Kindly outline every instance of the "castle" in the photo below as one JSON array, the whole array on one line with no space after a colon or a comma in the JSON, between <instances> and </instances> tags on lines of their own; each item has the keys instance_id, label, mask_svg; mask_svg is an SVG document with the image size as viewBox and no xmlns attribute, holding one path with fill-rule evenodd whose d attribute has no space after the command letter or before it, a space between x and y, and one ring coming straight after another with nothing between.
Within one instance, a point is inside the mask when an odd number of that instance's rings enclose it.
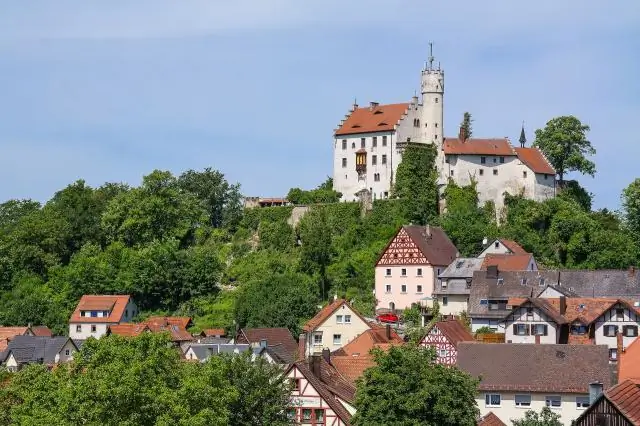
<instances>
[{"instance_id":1,"label":"castle","mask_svg":"<svg viewBox=\"0 0 640 426\"><path fill-rule=\"evenodd\" d=\"M439 171L439 185L442 189L450 179L460 185L469 185L472 181L476 182L480 205L493 200L498 213L504 205L504 193L521 194L527 198L539 201L554 197L556 191L555 170L541 152L537 148L525 147L526 141L523 127L520 137L520 147L513 147L508 138L468 138L462 129L457 137L443 137L444 111L444 72L440 65L435 66L432 51L421 73L421 100L416 95L407 103L381 105L372 101L368 107L360 107L356 102L334 132L334 147L333 182L335 190L341 192L343 201L354 201L362 191L368 191L373 199L388 198L394 183L394 177L402 158L402 152L410 144L435 144L437 148L436 164Z\"/></svg>"}]
</instances>

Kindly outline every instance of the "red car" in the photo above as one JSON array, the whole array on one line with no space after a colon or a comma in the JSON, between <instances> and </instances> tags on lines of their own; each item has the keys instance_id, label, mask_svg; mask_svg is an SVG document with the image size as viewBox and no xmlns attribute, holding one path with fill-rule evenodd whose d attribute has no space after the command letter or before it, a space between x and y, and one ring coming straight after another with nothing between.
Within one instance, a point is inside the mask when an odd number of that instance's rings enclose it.
<instances>
[{"instance_id":1,"label":"red car","mask_svg":"<svg viewBox=\"0 0 640 426\"><path fill-rule=\"evenodd\" d=\"M385 313L387 314L381 314L376 317L376 318L378 322L387 323L398 323L399 319L397 315L389 313Z\"/></svg>"}]
</instances>

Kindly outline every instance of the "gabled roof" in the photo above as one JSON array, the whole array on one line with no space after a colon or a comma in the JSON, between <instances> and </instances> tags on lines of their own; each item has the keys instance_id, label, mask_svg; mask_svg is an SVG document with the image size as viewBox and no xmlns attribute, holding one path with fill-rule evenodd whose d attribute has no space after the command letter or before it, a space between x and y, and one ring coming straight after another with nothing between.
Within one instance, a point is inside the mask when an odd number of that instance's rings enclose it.
<instances>
[{"instance_id":1,"label":"gabled roof","mask_svg":"<svg viewBox=\"0 0 640 426\"><path fill-rule=\"evenodd\" d=\"M53 335L52 331L46 326L42 325L40 326L33 326L32 325L31 330L35 336L46 337L52 337Z\"/></svg>"},{"instance_id":2,"label":"gabled roof","mask_svg":"<svg viewBox=\"0 0 640 426\"><path fill-rule=\"evenodd\" d=\"M11 339L15 337L15 336L26 335L29 333L29 327L0 327L0 339Z\"/></svg>"},{"instance_id":3,"label":"gabled roof","mask_svg":"<svg viewBox=\"0 0 640 426\"><path fill-rule=\"evenodd\" d=\"M499 242L510 250L512 254L530 254L524 248L520 246L520 244L515 241L506 239L498 239Z\"/></svg>"},{"instance_id":4,"label":"gabled roof","mask_svg":"<svg viewBox=\"0 0 640 426\"><path fill-rule=\"evenodd\" d=\"M225 330L221 328L216 328L218 329L204 329L201 334L206 337L213 337L217 336L222 337L226 336L226 334Z\"/></svg>"},{"instance_id":5,"label":"gabled roof","mask_svg":"<svg viewBox=\"0 0 640 426\"><path fill-rule=\"evenodd\" d=\"M367 369L376 365L372 355L353 356L348 355L332 356L331 359L331 363L351 384L355 386L356 380L361 377Z\"/></svg>"},{"instance_id":6,"label":"gabled roof","mask_svg":"<svg viewBox=\"0 0 640 426\"><path fill-rule=\"evenodd\" d=\"M548 161L539 149L534 147L535 148L514 148L519 160L535 173L542 174L548 174L555 175L556 172Z\"/></svg>"},{"instance_id":7,"label":"gabled roof","mask_svg":"<svg viewBox=\"0 0 640 426\"><path fill-rule=\"evenodd\" d=\"M528 253L526 254L492 254L490 253L485 256L480 270L485 270L490 266L497 266L499 271L522 271L529 270L529 265L533 259L533 255Z\"/></svg>"},{"instance_id":8,"label":"gabled roof","mask_svg":"<svg viewBox=\"0 0 640 426\"><path fill-rule=\"evenodd\" d=\"M427 226L411 225L403 225L390 240L385 248L381 253L376 262L377 266L398 235L403 231L407 234L423 255L431 265L442 266L448 266L459 254L457 249L442 228L428 225Z\"/></svg>"},{"instance_id":9,"label":"gabled roof","mask_svg":"<svg viewBox=\"0 0 640 426\"><path fill-rule=\"evenodd\" d=\"M601 396L586 410L576 420L576 424L580 424L580 421L590 414L598 406L600 401L604 398L620 412L627 420L632 425L640 425L640 391L640 379L627 379L610 388L605 390Z\"/></svg>"},{"instance_id":10,"label":"gabled roof","mask_svg":"<svg viewBox=\"0 0 640 426\"><path fill-rule=\"evenodd\" d=\"M509 304L513 307L505 317L509 315L514 311L522 307L529 305L538 309L558 324L565 324L568 322L565 317L562 316L550 302L549 299L539 298L514 298L509 300Z\"/></svg>"},{"instance_id":11,"label":"gabled roof","mask_svg":"<svg viewBox=\"0 0 640 426\"><path fill-rule=\"evenodd\" d=\"M236 341L240 343L260 344L261 340L266 340L268 346L273 346L280 345L278 352L289 359L293 360L297 350L297 344L290 331L286 328L245 328L247 329L241 329Z\"/></svg>"},{"instance_id":12,"label":"gabled roof","mask_svg":"<svg viewBox=\"0 0 640 426\"><path fill-rule=\"evenodd\" d=\"M475 342L474 336L456 319L455 319L436 322L426 333L428 334L435 326L441 332L454 347L457 347L460 342Z\"/></svg>"},{"instance_id":13,"label":"gabled roof","mask_svg":"<svg viewBox=\"0 0 640 426\"><path fill-rule=\"evenodd\" d=\"M493 412L490 412L480 418L477 423L477 426L508 426L498 418Z\"/></svg>"},{"instance_id":14,"label":"gabled roof","mask_svg":"<svg viewBox=\"0 0 640 426\"><path fill-rule=\"evenodd\" d=\"M472 278L474 272L478 270L482 267L483 259L473 257L475 258L457 258L449 264L449 265L439 276L439 278Z\"/></svg>"},{"instance_id":15,"label":"gabled roof","mask_svg":"<svg viewBox=\"0 0 640 426\"><path fill-rule=\"evenodd\" d=\"M403 339L389 326L385 327L377 327L367 330L358 336L346 345L339 349L333 352L332 356L342 356L346 355L351 356L366 356L374 348L378 348L386 350L393 345L401 345L405 343ZM387 327L389 327L390 338L387 338Z\"/></svg>"},{"instance_id":16,"label":"gabled roof","mask_svg":"<svg viewBox=\"0 0 640 426\"><path fill-rule=\"evenodd\" d=\"M83 295L70 319L69 323L117 323L121 321L126 307L130 300L130 296L126 295ZM110 311L109 317L81 317L81 311Z\"/></svg>"},{"instance_id":17,"label":"gabled roof","mask_svg":"<svg viewBox=\"0 0 640 426\"><path fill-rule=\"evenodd\" d=\"M408 110L409 103L379 105L373 108L356 108L336 131L334 136L339 136L362 133L383 132L393 131L395 126L401 119Z\"/></svg>"},{"instance_id":18,"label":"gabled roof","mask_svg":"<svg viewBox=\"0 0 640 426\"><path fill-rule=\"evenodd\" d=\"M506 156L515 156L516 154L508 139L504 138L482 139L476 138L472 138L462 141L458 138L452 138L448 137L444 139L443 148L445 155L483 155Z\"/></svg>"},{"instance_id":19,"label":"gabled roof","mask_svg":"<svg viewBox=\"0 0 640 426\"><path fill-rule=\"evenodd\" d=\"M333 315L333 313L343 306L343 305L347 307L357 316L364 322L368 324L365 318L358 312L344 299L336 299L331 303L323 308L311 319L304 324L303 329L304 332L310 332L314 330L324 323L328 319Z\"/></svg>"},{"instance_id":20,"label":"gabled roof","mask_svg":"<svg viewBox=\"0 0 640 426\"><path fill-rule=\"evenodd\" d=\"M159 326L176 325L186 329L192 325L192 321L190 317L171 317L155 316L151 316L144 322L152 327L154 325Z\"/></svg>"},{"instance_id":21,"label":"gabled roof","mask_svg":"<svg viewBox=\"0 0 640 426\"><path fill-rule=\"evenodd\" d=\"M630 379L640 380L640 339L636 338L628 347L624 349L622 353L618 354L619 370L619 381Z\"/></svg>"},{"instance_id":22,"label":"gabled roof","mask_svg":"<svg viewBox=\"0 0 640 426\"><path fill-rule=\"evenodd\" d=\"M185 324L191 324L191 319L186 317L151 317L146 321L144 323L151 332L159 333L164 332L169 332L171 336L171 340L174 342L184 342L193 340L193 336L185 329Z\"/></svg>"},{"instance_id":23,"label":"gabled roof","mask_svg":"<svg viewBox=\"0 0 640 426\"><path fill-rule=\"evenodd\" d=\"M140 335L143 331L152 331L143 323L124 323L120 324L114 324L109 326L109 330L110 334L118 335L125 337L132 337Z\"/></svg>"},{"instance_id":24,"label":"gabled roof","mask_svg":"<svg viewBox=\"0 0 640 426\"><path fill-rule=\"evenodd\" d=\"M51 364L55 363L56 356L68 342L74 343L67 337L52 337L30 336L16 336L9 344L6 353L7 358L11 353L19 364L30 363L38 363Z\"/></svg>"},{"instance_id":25,"label":"gabled roof","mask_svg":"<svg viewBox=\"0 0 640 426\"><path fill-rule=\"evenodd\" d=\"M600 381L607 389L611 384L611 373L609 369L609 359L608 346L602 345L541 344L535 345L502 343L500 344L461 342L458 347L457 366L474 377L481 377L479 391L515 391L571 393L589 393L589 383Z\"/></svg>"}]
</instances>

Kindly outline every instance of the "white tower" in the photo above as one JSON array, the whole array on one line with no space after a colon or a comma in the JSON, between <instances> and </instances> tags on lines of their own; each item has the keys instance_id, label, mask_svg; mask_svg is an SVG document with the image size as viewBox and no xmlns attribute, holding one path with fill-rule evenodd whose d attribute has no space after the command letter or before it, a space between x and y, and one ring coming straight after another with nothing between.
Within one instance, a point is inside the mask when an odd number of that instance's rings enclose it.
<instances>
[{"instance_id":1,"label":"white tower","mask_svg":"<svg viewBox=\"0 0 640 426\"><path fill-rule=\"evenodd\" d=\"M444 115L443 111L444 83L444 73L439 64L437 68L434 67L434 60L432 48L434 43L429 43L430 49L430 54L421 75L422 110L421 125L422 129L421 134L421 139L427 143L434 143L438 147L439 159L443 161L442 149L443 137L443 121ZM439 168L442 165L438 164Z\"/></svg>"}]
</instances>

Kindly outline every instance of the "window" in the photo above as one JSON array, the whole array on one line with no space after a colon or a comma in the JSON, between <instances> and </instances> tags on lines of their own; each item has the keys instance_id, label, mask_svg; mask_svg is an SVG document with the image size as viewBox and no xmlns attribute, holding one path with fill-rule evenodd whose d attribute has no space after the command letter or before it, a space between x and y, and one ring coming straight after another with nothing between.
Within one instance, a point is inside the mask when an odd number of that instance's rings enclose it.
<instances>
[{"instance_id":1,"label":"window","mask_svg":"<svg viewBox=\"0 0 640 426\"><path fill-rule=\"evenodd\" d=\"M486 162L486 157L483 156L479 159L481 160L481 164L485 164Z\"/></svg>"},{"instance_id":2,"label":"window","mask_svg":"<svg viewBox=\"0 0 640 426\"><path fill-rule=\"evenodd\" d=\"M351 315L345 315L344 318L344 323L346 324L350 324L351 322Z\"/></svg>"},{"instance_id":3,"label":"window","mask_svg":"<svg viewBox=\"0 0 640 426\"><path fill-rule=\"evenodd\" d=\"M443 288L447 288L448 284L448 281L446 280L441 280L441 287Z\"/></svg>"},{"instance_id":4,"label":"window","mask_svg":"<svg viewBox=\"0 0 640 426\"><path fill-rule=\"evenodd\" d=\"M322 343L322 334L320 333L315 333L314 335L313 344L316 345L321 345Z\"/></svg>"},{"instance_id":5,"label":"window","mask_svg":"<svg viewBox=\"0 0 640 426\"><path fill-rule=\"evenodd\" d=\"M422 287L422 285L417 285L417 293L421 293L420 294L423 292Z\"/></svg>"},{"instance_id":6,"label":"window","mask_svg":"<svg viewBox=\"0 0 640 426\"><path fill-rule=\"evenodd\" d=\"M454 174L454 170L451 170L450 173L451 176L455 175Z\"/></svg>"},{"instance_id":7,"label":"window","mask_svg":"<svg viewBox=\"0 0 640 426\"><path fill-rule=\"evenodd\" d=\"M434 139L438 140L436 139L438 139L438 135L436 135L438 134L434 135Z\"/></svg>"},{"instance_id":8,"label":"window","mask_svg":"<svg viewBox=\"0 0 640 426\"><path fill-rule=\"evenodd\" d=\"M292 384L293 391L300 391L300 379L296 378L291 378L290 380L291 386Z\"/></svg>"},{"instance_id":9,"label":"window","mask_svg":"<svg viewBox=\"0 0 640 426\"><path fill-rule=\"evenodd\" d=\"M385 199L388 198L388 191L385 191L384 193L384 197Z\"/></svg>"},{"instance_id":10,"label":"window","mask_svg":"<svg viewBox=\"0 0 640 426\"><path fill-rule=\"evenodd\" d=\"M560 408L562 405L561 396L557 395L554 395L550 396L546 396L545 399L545 404L547 407L556 408Z\"/></svg>"},{"instance_id":11,"label":"window","mask_svg":"<svg viewBox=\"0 0 640 426\"><path fill-rule=\"evenodd\" d=\"M505 158L503 157L499 157L499 161L500 163L504 163L505 162Z\"/></svg>"},{"instance_id":12,"label":"window","mask_svg":"<svg viewBox=\"0 0 640 426\"><path fill-rule=\"evenodd\" d=\"M616 319L619 320L623 320L624 318L624 309L620 308L617 308L616 311Z\"/></svg>"},{"instance_id":13,"label":"window","mask_svg":"<svg viewBox=\"0 0 640 426\"><path fill-rule=\"evenodd\" d=\"M504 278L498 278L497 281L497 285L503 285L504 283Z\"/></svg>"},{"instance_id":14,"label":"window","mask_svg":"<svg viewBox=\"0 0 640 426\"><path fill-rule=\"evenodd\" d=\"M539 286L544 286L545 284L545 280L544 278L540 278L539 281Z\"/></svg>"},{"instance_id":15,"label":"window","mask_svg":"<svg viewBox=\"0 0 640 426\"><path fill-rule=\"evenodd\" d=\"M382 136L382 146L386 147L387 145L387 136Z\"/></svg>"},{"instance_id":16,"label":"window","mask_svg":"<svg viewBox=\"0 0 640 426\"><path fill-rule=\"evenodd\" d=\"M529 335L529 328L527 324L514 324L513 327L513 334L519 336L525 336Z\"/></svg>"},{"instance_id":17,"label":"window","mask_svg":"<svg viewBox=\"0 0 640 426\"><path fill-rule=\"evenodd\" d=\"M515 406L518 407L530 407L531 405L531 395L527 394L520 395L516 394L514 400L515 398Z\"/></svg>"},{"instance_id":18,"label":"window","mask_svg":"<svg viewBox=\"0 0 640 426\"><path fill-rule=\"evenodd\" d=\"M387 155L385 154L383 154L381 160L381 164L387 164Z\"/></svg>"},{"instance_id":19,"label":"window","mask_svg":"<svg viewBox=\"0 0 640 426\"><path fill-rule=\"evenodd\" d=\"M548 326L545 324L533 324L531 327L531 334L535 336L546 336L548 333Z\"/></svg>"},{"instance_id":20,"label":"window","mask_svg":"<svg viewBox=\"0 0 640 426\"><path fill-rule=\"evenodd\" d=\"M576 335L582 335L587 334L587 326L580 324L572 324L571 327L571 334Z\"/></svg>"},{"instance_id":21,"label":"window","mask_svg":"<svg viewBox=\"0 0 640 426\"><path fill-rule=\"evenodd\" d=\"M80 333L82 330L82 326L80 325L76 325L76 332Z\"/></svg>"},{"instance_id":22,"label":"window","mask_svg":"<svg viewBox=\"0 0 640 426\"><path fill-rule=\"evenodd\" d=\"M479 175L482 176L484 175L484 171L483 169L479 169Z\"/></svg>"},{"instance_id":23,"label":"window","mask_svg":"<svg viewBox=\"0 0 640 426\"><path fill-rule=\"evenodd\" d=\"M500 407L501 405L501 395L499 394L485 394L485 406L488 407Z\"/></svg>"},{"instance_id":24,"label":"window","mask_svg":"<svg viewBox=\"0 0 640 426\"><path fill-rule=\"evenodd\" d=\"M577 409L588 408L590 404L589 403L589 397L587 396L577 396L576 399L576 407Z\"/></svg>"},{"instance_id":25,"label":"window","mask_svg":"<svg viewBox=\"0 0 640 426\"><path fill-rule=\"evenodd\" d=\"M95 333L97 329L96 326L97 325L91 325L91 333Z\"/></svg>"},{"instance_id":26,"label":"window","mask_svg":"<svg viewBox=\"0 0 640 426\"><path fill-rule=\"evenodd\" d=\"M439 352L439 356L444 358L448 356L448 350L444 349L440 349Z\"/></svg>"},{"instance_id":27,"label":"window","mask_svg":"<svg viewBox=\"0 0 640 426\"><path fill-rule=\"evenodd\" d=\"M527 178L527 171L523 171L523 178Z\"/></svg>"},{"instance_id":28,"label":"window","mask_svg":"<svg viewBox=\"0 0 640 426\"><path fill-rule=\"evenodd\" d=\"M385 287L385 292L387 293L391 293L391 285L389 284L388 283Z\"/></svg>"},{"instance_id":29,"label":"window","mask_svg":"<svg viewBox=\"0 0 640 426\"><path fill-rule=\"evenodd\" d=\"M623 326L623 335L627 337L637 337L638 335L638 327L634 325L626 325L628 326Z\"/></svg>"},{"instance_id":30,"label":"window","mask_svg":"<svg viewBox=\"0 0 640 426\"><path fill-rule=\"evenodd\" d=\"M65 356L70 356L70 349L66 349L65 352Z\"/></svg>"},{"instance_id":31,"label":"window","mask_svg":"<svg viewBox=\"0 0 640 426\"><path fill-rule=\"evenodd\" d=\"M423 272L422 268L417 268L417 276L422 276Z\"/></svg>"},{"instance_id":32,"label":"window","mask_svg":"<svg viewBox=\"0 0 640 426\"><path fill-rule=\"evenodd\" d=\"M336 345L340 345L341 343L341 334L334 334L333 337L333 344Z\"/></svg>"},{"instance_id":33,"label":"window","mask_svg":"<svg viewBox=\"0 0 640 426\"><path fill-rule=\"evenodd\" d=\"M526 310L526 316L529 317L533 317L533 308L531 307L527 307Z\"/></svg>"},{"instance_id":34,"label":"window","mask_svg":"<svg viewBox=\"0 0 640 426\"><path fill-rule=\"evenodd\" d=\"M548 178L548 174L544 174L544 179L547 180Z\"/></svg>"},{"instance_id":35,"label":"window","mask_svg":"<svg viewBox=\"0 0 640 426\"><path fill-rule=\"evenodd\" d=\"M618 327L614 325L605 325L604 328L604 335L607 337L615 337L617 333L618 329Z\"/></svg>"},{"instance_id":36,"label":"window","mask_svg":"<svg viewBox=\"0 0 640 426\"><path fill-rule=\"evenodd\" d=\"M375 137L372 137L372 147L377 147L377 137L373 136Z\"/></svg>"},{"instance_id":37,"label":"window","mask_svg":"<svg viewBox=\"0 0 640 426\"><path fill-rule=\"evenodd\" d=\"M377 157L376 155L372 155L372 165L377 165Z\"/></svg>"},{"instance_id":38,"label":"window","mask_svg":"<svg viewBox=\"0 0 640 426\"><path fill-rule=\"evenodd\" d=\"M401 287L401 293L405 293L407 292L407 288L406 284L402 284Z\"/></svg>"},{"instance_id":39,"label":"window","mask_svg":"<svg viewBox=\"0 0 640 426\"><path fill-rule=\"evenodd\" d=\"M302 420L305 422L311 422L312 418L312 409L308 409L304 408L306 409L302 409Z\"/></svg>"},{"instance_id":40,"label":"window","mask_svg":"<svg viewBox=\"0 0 640 426\"><path fill-rule=\"evenodd\" d=\"M347 167L347 160L346 158L342 158L342 167L345 168Z\"/></svg>"},{"instance_id":41,"label":"window","mask_svg":"<svg viewBox=\"0 0 640 426\"><path fill-rule=\"evenodd\" d=\"M128 317L128 310L129 309L125 310L125 317Z\"/></svg>"},{"instance_id":42,"label":"window","mask_svg":"<svg viewBox=\"0 0 640 426\"><path fill-rule=\"evenodd\" d=\"M613 361L617 360L617 349L615 348L611 348L613 349L609 349L609 359Z\"/></svg>"},{"instance_id":43,"label":"window","mask_svg":"<svg viewBox=\"0 0 640 426\"><path fill-rule=\"evenodd\" d=\"M438 104L439 100L437 97L434 99L436 104L437 102Z\"/></svg>"},{"instance_id":44,"label":"window","mask_svg":"<svg viewBox=\"0 0 640 426\"><path fill-rule=\"evenodd\" d=\"M336 323L338 324L342 324L343 322L343 316L341 315L336 315Z\"/></svg>"},{"instance_id":45,"label":"window","mask_svg":"<svg viewBox=\"0 0 640 426\"><path fill-rule=\"evenodd\" d=\"M366 144L366 140L365 138L361 138L361 148L365 148Z\"/></svg>"},{"instance_id":46,"label":"window","mask_svg":"<svg viewBox=\"0 0 640 426\"><path fill-rule=\"evenodd\" d=\"M315 410L314 408L314 419L311 420L313 420L317 423L321 424L324 422L325 416L325 409L320 409L316 408Z\"/></svg>"},{"instance_id":47,"label":"window","mask_svg":"<svg viewBox=\"0 0 640 426\"><path fill-rule=\"evenodd\" d=\"M447 296L443 296L442 300L442 304L443 306L447 306L448 304L448 298Z\"/></svg>"},{"instance_id":48,"label":"window","mask_svg":"<svg viewBox=\"0 0 640 426\"><path fill-rule=\"evenodd\" d=\"M355 142L352 142L352 146L351 144L353 150L354 148L355 150L356 145Z\"/></svg>"},{"instance_id":49,"label":"window","mask_svg":"<svg viewBox=\"0 0 640 426\"><path fill-rule=\"evenodd\" d=\"M344 139L342 141L342 149L345 150L347 149L347 141L348 140Z\"/></svg>"},{"instance_id":50,"label":"window","mask_svg":"<svg viewBox=\"0 0 640 426\"><path fill-rule=\"evenodd\" d=\"M497 158L494 157L493 159L493 163L497 163Z\"/></svg>"},{"instance_id":51,"label":"window","mask_svg":"<svg viewBox=\"0 0 640 426\"><path fill-rule=\"evenodd\" d=\"M435 128L438 128L438 123L434 123Z\"/></svg>"},{"instance_id":52,"label":"window","mask_svg":"<svg viewBox=\"0 0 640 426\"><path fill-rule=\"evenodd\" d=\"M522 278L521 281L521 285L523 285L523 286L527 284L527 278Z\"/></svg>"},{"instance_id":53,"label":"window","mask_svg":"<svg viewBox=\"0 0 640 426\"><path fill-rule=\"evenodd\" d=\"M374 181L376 182L380 181L380 174L378 173L374 173ZM374 196L375 198L375 193Z\"/></svg>"},{"instance_id":54,"label":"window","mask_svg":"<svg viewBox=\"0 0 640 426\"><path fill-rule=\"evenodd\" d=\"M91 317L96 317L98 316L98 312L96 311L91 311Z\"/></svg>"},{"instance_id":55,"label":"window","mask_svg":"<svg viewBox=\"0 0 640 426\"><path fill-rule=\"evenodd\" d=\"M401 276L405 276L407 275L406 270L407 272L406 268L402 268L401 271Z\"/></svg>"},{"instance_id":56,"label":"window","mask_svg":"<svg viewBox=\"0 0 640 426\"><path fill-rule=\"evenodd\" d=\"M498 175L498 169L493 169L493 175Z\"/></svg>"},{"instance_id":57,"label":"window","mask_svg":"<svg viewBox=\"0 0 640 426\"><path fill-rule=\"evenodd\" d=\"M386 276L391 276L391 270L392 269L388 268L386 270Z\"/></svg>"}]
</instances>

